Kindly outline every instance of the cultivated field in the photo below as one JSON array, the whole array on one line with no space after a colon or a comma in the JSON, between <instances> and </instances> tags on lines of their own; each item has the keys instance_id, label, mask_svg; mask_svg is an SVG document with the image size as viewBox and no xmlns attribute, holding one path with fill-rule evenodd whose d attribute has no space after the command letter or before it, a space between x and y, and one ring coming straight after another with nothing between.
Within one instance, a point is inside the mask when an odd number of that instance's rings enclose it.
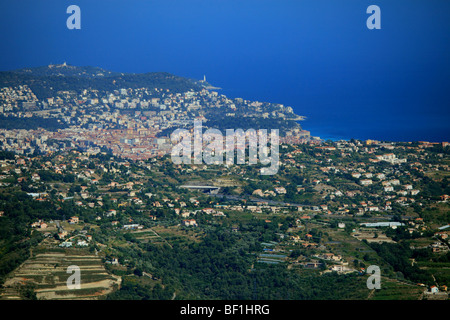
<instances>
[{"instance_id":1,"label":"cultivated field","mask_svg":"<svg viewBox=\"0 0 450 320\"><path fill-rule=\"evenodd\" d=\"M103 297L119 286L121 281L120 277L108 274L104 267L100 257L90 253L84 249L65 249L56 248L45 250L38 250L39 253L35 253L11 274L10 278L5 282L4 287L0 295L0 299L22 299L20 292L24 286L28 285L33 287L38 299L98 299ZM78 266L80 270L81 289L69 289L67 286L67 280L73 273L67 273L67 268L72 265Z\"/></svg>"},{"instance_id":2,"label":"cultivated field","mask_svg":"<svg viewBox=\"0 0 450 320\"><path fill-rule=\"evenodd\" d=\"M352 235L357 239L361 241L365 240L370 243L373 242L380 243L385 242L392 243L396 243L392 239L386 236L386 235L379 231L365 231L361 230Z\"/></svg>"}]
</instances>

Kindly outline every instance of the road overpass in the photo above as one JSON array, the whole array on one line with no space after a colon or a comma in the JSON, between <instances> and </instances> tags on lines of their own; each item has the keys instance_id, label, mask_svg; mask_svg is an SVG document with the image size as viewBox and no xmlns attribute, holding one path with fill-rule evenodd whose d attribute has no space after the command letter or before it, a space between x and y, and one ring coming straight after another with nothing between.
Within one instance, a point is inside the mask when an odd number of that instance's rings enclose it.
<instances>
[{"instance_id":1,"label":"road overpass","mask_svg":"<svg viewBox=\"0 0 450 320\"><path fill-rule=\"evenodd\" d=\"M205 185L182 185L179 187L184 188L196 190L201 190L206 193L215 194L219 193L220 187Z\"/></svg>"}]
</instances>

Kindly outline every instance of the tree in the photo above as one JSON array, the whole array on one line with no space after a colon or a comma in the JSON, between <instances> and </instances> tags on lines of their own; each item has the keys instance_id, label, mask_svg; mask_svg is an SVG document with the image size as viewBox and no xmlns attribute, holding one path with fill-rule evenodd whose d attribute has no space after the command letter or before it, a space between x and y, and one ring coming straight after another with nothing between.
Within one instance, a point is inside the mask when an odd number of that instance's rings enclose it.
<instances>
[{"instance_id":1,"label":"tree","mask_svg":"<svg viewBox=\"0 0 450 320\"><path fill-rule=\"evenodd\" d=\"M143 271L139 268L135 268L133 273L138 276L140 277L143 276Z\"/></svg>"}]
</instances>

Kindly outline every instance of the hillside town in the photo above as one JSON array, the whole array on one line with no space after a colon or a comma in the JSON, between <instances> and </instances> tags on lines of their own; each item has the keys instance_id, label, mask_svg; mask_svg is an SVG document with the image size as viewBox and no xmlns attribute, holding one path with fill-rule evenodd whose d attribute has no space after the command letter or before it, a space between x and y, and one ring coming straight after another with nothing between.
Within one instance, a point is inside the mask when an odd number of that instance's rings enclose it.
<instances>
[{"instance_id":1,"label":"hillside town","mask_svg":"<svg viewBox=\"0 0 450 320\"><path fill-rule=\"evenodd\" d=\"M91 154L106 150L119 157L134 160L146 159L167 154L171 149L170 133L179 127L192 126L194 119L206 122L211 119L224 118L228 120L243 117L251 122L244 124L250 127L252 118L289 120L293 123L304 118L294 114L292 108L282 105L245 100L240 98L230 99L216 91L204 89L200 91L190 91L183 93L172 93L156 88L152 90L144 88L140 89L122 89L109 93L102 94L97 90L85 90L80 94L68 91L61 91L54 97L38 100L28 86L2 88L0 94L0 114L6 119L29 119L35 117L54 120L62 128L49 131L42 127L30 130L24 129L0 130L0 142L4 150L13 151L19 154L39 152L50 152L78 148ZM295 141L305 142L310 140L310 133L297 126L286 131L286 138Z\"/></svg>"}]
</instances>

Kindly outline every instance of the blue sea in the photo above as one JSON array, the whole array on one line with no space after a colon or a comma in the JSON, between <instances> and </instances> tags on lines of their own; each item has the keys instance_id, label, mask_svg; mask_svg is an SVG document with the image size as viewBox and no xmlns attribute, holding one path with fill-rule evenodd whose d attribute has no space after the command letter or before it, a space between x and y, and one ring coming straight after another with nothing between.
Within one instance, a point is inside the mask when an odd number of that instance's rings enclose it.
<instances>
[{"instance_id":1,"label":"blue sea","mask_svg":"<svg viewBox=\"0 0 450 320\"><path fill-rule=\"evenodd\" d=\"M278 88L272 91L264 88L243 85L239 88L219 90L220 92L231 98L240 97L245 99L284 104L293 108L295 113L307 117L304 121L299 122L303 129L310 131L312 136L317 136L325 140L348 140L353 138L363 140L369 139L385 141L426 141L435 142L450 141L450 131L448 111L444 112L428 111L428 107L406 107L395 102L375 101L371 103L352 104L328 96L326 91L314 99L293 94L286 85L285 90ZM446 109L444 100L441 108Z\"/></svg>"}]
</instances>

